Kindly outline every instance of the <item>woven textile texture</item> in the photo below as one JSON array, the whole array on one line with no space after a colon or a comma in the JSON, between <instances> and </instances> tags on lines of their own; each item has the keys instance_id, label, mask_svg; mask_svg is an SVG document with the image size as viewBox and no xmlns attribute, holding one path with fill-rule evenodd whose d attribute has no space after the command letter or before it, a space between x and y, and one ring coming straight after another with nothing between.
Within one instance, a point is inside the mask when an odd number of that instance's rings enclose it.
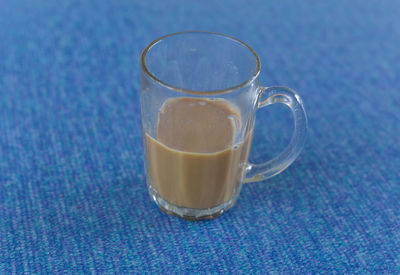
<instances>
[{"instance_id":1,"label":"woven textile texture","mask_svg":"<svg viewBox=\"0 0 400 275\"><path fill-rule=\"evenodd\" d=\"M121 273L157 274L178 273L358 273L400 273L400 2L395 0L377 1L241 1L138 1L134 0L96 1L0 1L0 273L58 274ZM216 220L192 223L163 214L149 198L144 175L139 103L139 54L147 44L162 35L184 30L209 30L233 35L251 45L259 55L262 63L261 84L266 85L285 85L298 91L305 103L309 119L308 139L302 154L286 171L267 181L244 185L236 206ZM293 128L293 118L285 106L271 106L258 112L251 161L258 162L272 157L288 144Z\"/></svg>"}]
</instances>

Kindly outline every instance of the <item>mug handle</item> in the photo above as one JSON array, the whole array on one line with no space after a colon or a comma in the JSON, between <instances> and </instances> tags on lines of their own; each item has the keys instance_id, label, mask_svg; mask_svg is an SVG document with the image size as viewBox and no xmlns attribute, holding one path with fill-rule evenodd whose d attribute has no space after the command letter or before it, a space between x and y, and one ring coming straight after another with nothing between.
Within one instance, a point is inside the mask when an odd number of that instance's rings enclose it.
<instances>
[{"instance_id":1,"label":"mug handle","mask_svg":"<svg viewBox=\"0 0 400 275\"><path fill-rule=\"evenodd\" d=\"M271 87L261 87L260 90L257 101L258 103L257 107L262 108L272 104L279 103L284 104L290 108L294 117L294 124L295 128L289 145L279 154L274 158L266 162L259 164L248 163L246 169L247 174L244 183L259 181L270 178L278 174L287 168L299 155L302 149L306 139L306 133L308 124L305 109L301 98L295 91L289 88L280 86L273 86ZM260 102L261 97L266 94L267 98Z\"/></svg>"}]
</instances>

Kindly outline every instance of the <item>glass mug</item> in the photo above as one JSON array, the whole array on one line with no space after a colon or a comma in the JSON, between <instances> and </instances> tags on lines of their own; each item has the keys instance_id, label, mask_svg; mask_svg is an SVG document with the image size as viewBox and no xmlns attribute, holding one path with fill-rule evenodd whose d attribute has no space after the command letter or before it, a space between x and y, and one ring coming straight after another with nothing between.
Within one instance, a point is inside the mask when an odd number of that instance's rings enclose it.
<instances>
[{"instance_id":1,"label":"glass mug","mask_svg":"<svg viewBox=\"0 0 400 275\"><path fill-rule=\"evenodd\" d=\"M141 53L141 116L146 176L147 183L151 197L163 212L189 220L198 220L215 218L234 205L239 195L242 183L260 181L276 175L286 169L298 156L305 142L307 126L306 113L300 96L294 90L284 87L263 87L259 85L260 63L259 57L248 45L233 37L211 32L189 31L166 35L150 43ZM257 109L276 103L286 104L293 111L295 128L290 142L286 149L273 159L261 164L251 164L248 160L255 122L255 114Z\"/></svg>"}]
</instances>

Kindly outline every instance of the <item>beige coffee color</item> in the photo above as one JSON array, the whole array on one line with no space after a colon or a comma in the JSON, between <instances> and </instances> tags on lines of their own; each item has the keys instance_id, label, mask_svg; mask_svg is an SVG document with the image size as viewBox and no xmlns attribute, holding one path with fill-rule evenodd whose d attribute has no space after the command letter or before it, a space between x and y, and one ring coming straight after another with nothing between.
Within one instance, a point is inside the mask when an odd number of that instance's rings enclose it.
<instances>
[{"instance_id":1,"label":"beige coffee color","mask_svg":"<svg viewBox=\"0 0 400 275\"><path fill-rule=\"evenodd\" d=\"M241 124L240 112L233 105L222 99L214 100L195 98L177 98L168 100L163 104L158 117L156 140L146 132L147 155L148 161L148 173L151 185L163 199L172 204L181 207L203 209L215 207L230 200L240 186L249 152L252 135L250 132L242 143L234 144L237 126L240 130Z\"/></svg>"}]
</instances>

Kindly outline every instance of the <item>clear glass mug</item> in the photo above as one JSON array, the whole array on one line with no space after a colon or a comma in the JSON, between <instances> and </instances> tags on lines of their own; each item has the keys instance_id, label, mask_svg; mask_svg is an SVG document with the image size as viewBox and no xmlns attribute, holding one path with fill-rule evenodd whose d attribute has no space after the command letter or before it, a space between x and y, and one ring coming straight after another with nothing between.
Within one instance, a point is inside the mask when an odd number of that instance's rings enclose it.
<instances>
[{"instance_id":1,"label":"clear glass mug","mask_svg":"<svg viewBox=\"0 0 400 275\"><path fill-rule=\"evenodd\" d=\"M188 220L198 220L215 218L234 205L239 195L242 183L260 181L276 175L286 169L299 155L306 139L307 121L305 110L300 96L290 88L282 87L263 87L259 85L259 77L261 66L259 58L252 48L239 40L230 36L211 32L191 31L166 35L150 43L141 53L141 115L146 177L150 195L162 211ZM255 114L257 109L276 103L286 104L293 112L295 128L290 142L286 149L273 159L260 164L249 163L248 158L255 121Z\"/></svg>"}]
</instances>

